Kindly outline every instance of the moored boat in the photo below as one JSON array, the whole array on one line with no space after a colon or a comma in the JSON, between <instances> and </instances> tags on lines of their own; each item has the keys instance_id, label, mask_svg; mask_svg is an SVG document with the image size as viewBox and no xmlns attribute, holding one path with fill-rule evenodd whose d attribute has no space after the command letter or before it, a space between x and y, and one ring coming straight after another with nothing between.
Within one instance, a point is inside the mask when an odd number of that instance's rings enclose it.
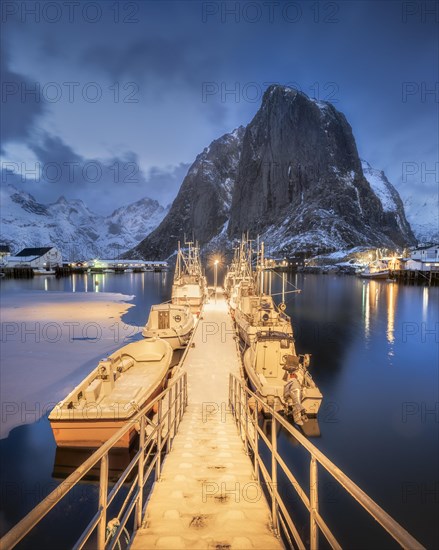
<instances>
[{"instance_id":1,"label":"moored boat","mask_svg":"<svg viewBox=\"0 0 439 550\"><path fill-rule=\"evenodd\" d=\"M310 416L316 416L322 400L322 395L308 371L310 355L297 355L292 334L269 330L258 332L251 346L245 351L243 361L245 370L250 386L266 403L277 411L281 411L288 415L292 415L295 422L300 425Z\"/></svg>"},{"instance_id":2,"label":"moored boat","mask_svg":"<svg viewBox=\"0 0 439 550\"><path fill-rule=\"evenodd\" d=\"M54 275L56 274L55 270L49 269L43 269L35 268L33 269L34 275L40 275L45 276Z\"/></svg>"},{"instance_id":3,"label":"moored boat","mask_svg":"<svg viewBox=\"0 0 439 550\"><path fill-rule=\"evenodd\" d=\"M361 278L370 279L388 279L390 275L389 270L387 269L382 270L370 271L366 269L366 270L362 271L359 275Z\"/></svg>"},{"instance_id":4,"label":"moored boat","mask_svg":"<svg viewBox=\"0 0 439 550\"><path fill-rule=\"evenodd\" d=\"M148 320L141 334L146 338L152 338L157 337L167 341L173 349L180 349L186 346L190 338L195 323L193 315L189 306L183 305L177 305L169 303L154 305L151 308Z\"/></svg>"},{"instance_id":5,"label":"moored boat","mask_svg":"<svg viewBox=\"0 0 439 550\"><path fill-rule=\"evenodd\" d=\"M171 303L177 305L186 305L190 306L192 312L198 315L201 311L203 305L207 297L207 285L206 280L202 272L198 246L192 246L193 243L188 243L188 248L187 253L184 253L179 244L177 258L176 267L172 289Z\"/></svg>"},{"instance_id":6,"label":"moored boat","mask_svg":"<svg viewBox=\"0 0 439 550\"><path fill-rule=\"evenodd\" d=\"M369 279L386 279L390 277L390 272L387 263L383 260L376 260L376 261L369 263L365 269L357 273L358 277Z\"/></svg>"},{"instance_id":7,"label":"moored boat","mask_svg":"<svg viewBox=\"0 0 439 550\"><path fill-rule=\"evenodd\" d=\"M101 361L93 371L59 403L55 407L48 417L58 446L75 447L98 447L106 441L142 408L154 399L163 389L166 383L172 356L172 348L166 341L153 338L128 344ZM116 445L116 447L129 447L137 432L133 423L132 427Z\"/></svg>"},{"instance_id":8,"label":"moored boat","mask_svg":"<svg viewBox=\"0 0 439 550\"><path fill-rule=\"evenodd\" d=\"M272 297L268 295L255 295L251 293L252 289L243 287L239 295L238 305L235 310L235 321L239 336L248 347L253 342L258 332L266 330L271 330L292 335L291 319L275 305Z\"/></svg>"}]
</instances>

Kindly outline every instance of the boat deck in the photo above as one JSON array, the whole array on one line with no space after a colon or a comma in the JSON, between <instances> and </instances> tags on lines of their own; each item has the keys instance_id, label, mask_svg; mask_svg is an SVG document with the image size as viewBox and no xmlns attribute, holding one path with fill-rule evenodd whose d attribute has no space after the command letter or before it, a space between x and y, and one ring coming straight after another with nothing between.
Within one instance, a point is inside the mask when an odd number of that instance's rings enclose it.
<instances>
[{"instance_id":1,"label":"boat deck","mask_svg":"<svg viewBox=\"0 0 439 550\"><path fill-rule=\"evenodd\" d=\"M269 530L271 522L269 509L258 482L252 478L252 467L228 407L228 395L229 373L239 374L239 363L231 318L223 295L219 295L215 304L213 299L204 307L203 317L198 324L194 338L195 347L190 349L185 360L184 367L188 374L188 406L171 451L165 460L160 478L153 488L142 527L137 533L131 546L131 550L141 550L153 548L172 549L182 548L273 549L283 548L282 542Z\"/></svg>"}]
</instances>

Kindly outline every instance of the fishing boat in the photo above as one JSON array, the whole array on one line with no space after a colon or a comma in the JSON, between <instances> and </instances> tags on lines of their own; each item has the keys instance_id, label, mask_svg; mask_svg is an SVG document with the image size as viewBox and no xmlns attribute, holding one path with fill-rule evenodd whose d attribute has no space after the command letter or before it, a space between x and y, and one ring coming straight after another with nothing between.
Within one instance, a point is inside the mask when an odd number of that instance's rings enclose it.
<instances>
[{"instance_id":1,"label":"fishing boat","mask_svg":"<svg viewBox=\"0 0 439 550\"><path fill-rule=\"evenodd\" d=\"M186 305L190 306L192 313L199 315L203 305L207 297L207 283L202 271L198 247L189 242L187 252L184 252L180 247L180 242L178 245L178 249L175 274L172 289L171 303L175 305Z\"/></svg>"},{"instance_id":2,"label":"fishing boat","mask_svg":"<svg viewBox=\"0 0 439 550\"><path fill-rule=\"evenodd\" d=\"M358 277L369 279L386 279L390 277L390 272L388 266L385 261L377 260L367 265L365 269L357 273Z\"/></svg>"},{"instance_id":3,"label":"fishing boat","mask_svg":"<svg viewBox=\"0 0 439 550\"><path fill-rule=\"evenodd\" d=\"M269 330L292 335L291 319L284 312L285 307L284 300L285 290L283 281L283 290L282 303L277 307L271 295L271 283L268 295L264 290L264 273L266 268L264 258L264 242L258 251L258 259L255 276L245 277L237 286L233 287L230 307L234 309L234 317L238 333L245 345L250 346L259 331ZM247 266L241 271L246 274L252 274L251 255L245 255Z\"/></svg>"},{"instance_id":4,"label":"fishing boat","mask_svg":"<svg viewBox=\"0 0 439 550\"><path fill-rule=\"evenodd\" d=\"M163 389L167 381L172 355L172 348L166 341L154 338L128 344L99 362L98 366L76 387L68 394L66 398L57 404L49 415L49 419L57 445L68 447L99 447L124 425L142 408L154 399ZM128 448L137 433L134 423L131 428L119 441L115 447Z\"/></svg>"},{"instance_id":5,"label":"fishing boat","mask_svg":"<svg viewBox=\"0 0 439 550\"><path fill-rule=\"evenodd\" d=\"M261 295L248 294L249 289L243 288L239 294L238 305L235 310L235 320L238 333L243 342L248 346L253 342L258 332L266 330L271 330L292 335L291 320L283 311L276 306L271 296L263 294Z\"/></svg>"},{"instance_id":6,"label":"fishing boat","mask_svg":"<svg viewBox=\"0 0 439 550\"><path fill-rule=\"evenodd\" d=\"M248 240L243 237L239 247L235 252L234 259L225 278L224 284L225 292L229 299L229 307L233 317L241 296L245 293L249 295L254 293L255 281L251 261L252 251Z\"/></svg>"},{"instance_id":7,"label":"fishing boat","mask_svg":"<svg viewBox=\"0 0 439 550\"><path fill-rule=\"evenodd\" d=\"M193 315L189 306L183 305L177 305L169 303L154 305L151 308L148 320L141 334L146 338L160 338L167 341L173 349L180 349L186 346L190 338L195 323Z\"/></svg>"},{"instance_id":8,"label":"fishing boat","mask_svg":"<svg viewBox=\"0 0 439 550\"><path fill-rule=\"evenodd\" d=\"M293 336L291 333L268 330L258 332L250 347L244 353L243 362L249 385L253 391L271 407L275 410L292 416L296 424L302 425L309 417L316 417L321 404L322 395L308 370L310 358L309 354L297 356Z\"/></svg>"}]
</instances>

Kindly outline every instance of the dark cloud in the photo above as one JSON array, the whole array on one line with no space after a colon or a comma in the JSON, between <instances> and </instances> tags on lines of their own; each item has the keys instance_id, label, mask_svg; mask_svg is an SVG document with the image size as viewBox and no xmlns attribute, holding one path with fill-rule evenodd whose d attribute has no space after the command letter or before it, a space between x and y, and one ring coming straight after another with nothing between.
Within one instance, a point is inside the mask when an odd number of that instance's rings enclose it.
<instances>
[{"instance_id":1,"label":"dark cloud","mask_svg":"<svg viewBox=\"0 0 439 550\"><path fill-rule=\"evenodd\" d=\"M242 124L247 124L258 109L263 92L269 82L296 84L303 92L320 99L334 99L336 108L344 112L353 129L361 156L386 172L392 182L406 190L401 181L402 162L426 163L431 168L437 158L437 95L422 96L423 87L430 90L438 81L438 37L433 2L298 2L259 2L261 16L252 22L256 2L138 2L137 24L116 24L113 19L114 2L101 2L103 16L97 24L91 24L78 17L70 24L65 13L60 23L14 23L7 31L7 48L22 73L47 82L55 78L83 82L97 78L103 89L117 81L138 83L140 90L138 104L97 104L93 110L79 98L74 105L39 105L26 105L19 117L9 116L7 133L25 142L39 115L47 124L44 128L73 146L70 151L52 137L32 147L38 158L50 160L50 151L60 159L75 159L75 150L128 150L134 153L117 156L120 162L136 162L140 157L145 166L178 165L181 161L190 162L210 141ZM178 168L155 169L138 176L139 185L123 183L134 196L139 188L166 197L182 178ZM97 187L86 181L78 181L77 188L95 196ZM403 100L402 89L404 82L411 82L419 89ZM206 98L202 96L203 83L211 83L218 90ZM428 193L437 182L428 180L424 188ZM106 162L108 180L112 177L111 160ZM285 11L288 4L297 6ZM70 181L62 184L70 189ZM60 185L51 187L57 192Z\"/></svg>"},{"instance_id":2,"label":"dark cloud","mask_svg":"<svg viewBox=\"0 0 439 550\"><path fill-rule=\"evenodd\" d=\"M34 83L33 83L24 76L10 70L8 61L4 48L1 48L0 63L1 101L0 134L2 147L7 143L11 141L26 141L29 137L35 125L38 118L45 113L45 103Z\"/></svg>"},{"instance_id":3,"label":"dark cloud","mask_svg":"<svg viewBox=\"0 0 439 550\"><path fill-rule=\"evenodd\" d=\"M32 194L41 202L52 202L62 195L68 198L82 199L92 210L106 214L120 206L125 205L145 197L153 198L166 205L173 200L188 169L188 165L182 164L164 169L155 166L146 173L141 169L136 153L128 152L123 155L106 159L86 158L78 154L58 137L44 134L38 143L30 143L29 147L37 158L37 162L27 164L3 163L2 185L11 184ZM27 177L20 176L20 170L27 173Z\"/></svg>"}]
</instances>

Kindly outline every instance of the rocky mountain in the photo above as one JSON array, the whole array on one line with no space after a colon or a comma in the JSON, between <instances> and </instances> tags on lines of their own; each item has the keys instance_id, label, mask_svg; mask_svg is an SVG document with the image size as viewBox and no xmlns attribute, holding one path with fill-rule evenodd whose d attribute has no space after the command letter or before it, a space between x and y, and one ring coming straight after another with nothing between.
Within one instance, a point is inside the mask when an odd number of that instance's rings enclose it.
<instances>
[{"instance_id":1,"label":"rocky mountain","mask_svg":"<svg viewBox=\"0 0 439 550\"><path fill-rule=\"evenodd\" d=\"M260 235L272 252L285 254L300 250L341 249L360 245L390 247L415 244L416 240L406 219L402 202L397 192L382 172L375 171L366 163L362 165L351 128L344 115L327 102L314 100L292 88L274 85L265 92L260 109L246 128L241 128L216 140L198 156L187 175L169 213L158 227L131 252L147 258L166 257L174 252L177 240L193 233L202 245L209 247L223 246L246 231Z\"/></svg>"},{"instance_id":2,"label":"rocky mountain","mask_svg":"<svg viewBox=\"0 0 439 550\"><path fill-rule=\"evenodd\" d=\"M51 244L57 246L62 252L65 260L97 257L104 258L114 258L128 249L133 247L159 224L167 212L157 201L147 198L117 209L110 216L101 216L91 211L82 200L70 200L60 197L56 202L49 204L41 204L30 194L9 185L1 190L0 244L10 244L12 250L16 252L27 246L42 246Z\"/></svg>"}]
</instances>

